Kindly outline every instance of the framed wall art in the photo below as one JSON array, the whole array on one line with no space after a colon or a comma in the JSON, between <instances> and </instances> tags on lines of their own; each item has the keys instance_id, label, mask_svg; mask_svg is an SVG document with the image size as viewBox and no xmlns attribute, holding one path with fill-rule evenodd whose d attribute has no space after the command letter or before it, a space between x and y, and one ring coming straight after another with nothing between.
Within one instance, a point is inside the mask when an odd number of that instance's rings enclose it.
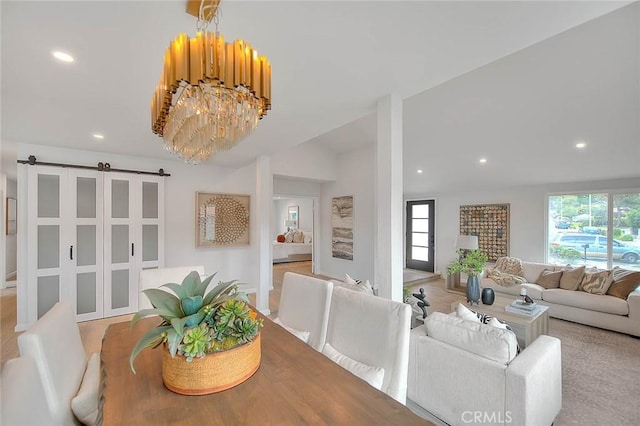
<instances>
[{"instance_id":1,"label":"framed wall art","mask_svg":"<svg viewBox=\"0 0 640 426\"><path fill-rule=\"evenodd\" d=\"M332 214L331 218L332 230L332 257L348 260L353 260L353 196L332 197Z\"/></svg>"},{"instance_id":2,"label":"framed wall art","mask_svg":"<svg viewBox=\"0 0 640 426\"><path fill-rule=\"evenodd\" d=\"M288 209L288 216L287 221L288 227L295 229L299 229L299 206L289 206Z\"/></svg>"},{"instance_id":3,"label":"framed wall art","mask_svg":"<svg viewBox=\"0 0 640 426\"><path fill-rule=\"evenodd\" d=\"M250 195L196 192L196 247L240 246L249 244Z\"/></svg>"},{"instance_id":4,"label":"framed wall art","mask_svg":"<svg viewBox=\"0 0 640 426\"><path fill-rule=\"evenodd\" d=\"M509 256L509 225L510 209L509 204L487 204L483 205L464 205L460 206L460 235L476 235L478 238L478 248L488 255L488 261L494 261L501 257Z\"/></svg>"}]
</instances>

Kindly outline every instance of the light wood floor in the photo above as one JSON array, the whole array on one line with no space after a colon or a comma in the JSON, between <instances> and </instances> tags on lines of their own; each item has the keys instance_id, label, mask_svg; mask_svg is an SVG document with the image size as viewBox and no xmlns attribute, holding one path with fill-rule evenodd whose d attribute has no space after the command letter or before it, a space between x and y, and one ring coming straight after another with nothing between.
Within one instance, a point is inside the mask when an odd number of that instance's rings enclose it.
<instances>
[{"instance_id":1,"label":"light wood floor","mask_svg":"<svg viewBox=\"0 0 640 426\"><path fill-rule=\"evenodd\" d=\"M16 324L16 287L0 290L0 363L18 356L17 337L20 333L14 331ZM427 282L411 281L412 292L417 292L420 287L424 288L430 306L427 312L449 312L451 304L456 301L465 301L465 294L449 293L445 290L445 281L441 279ZM82 322L78 324L82 340L87 354L100 351L103 335L109 324L131 320L132 315L126 315L98 320ZM311 262L276 263L273 268L273 289L269 294L270 316L274 318L277 314L284 273L288 271L328 279L329 277L311 274ZM250 293L249 298L251 303L255 304L255 295Z\"/></svg>"}]
</instances>

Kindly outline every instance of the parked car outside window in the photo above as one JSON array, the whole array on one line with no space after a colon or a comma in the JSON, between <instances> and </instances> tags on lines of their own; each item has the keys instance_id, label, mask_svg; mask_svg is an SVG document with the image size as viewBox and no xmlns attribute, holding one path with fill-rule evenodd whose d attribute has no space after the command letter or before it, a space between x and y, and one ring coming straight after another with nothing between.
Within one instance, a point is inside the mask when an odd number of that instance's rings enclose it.
<instances>
[{"instance_id":1,"label":"parked car outside window","mask_svg":"<svg viewBox=\"0 0 640 426\"><path fill-rule=\"evenodd\" d=\"M582 257L586 255L587 258L606 259L607 255L607 237L600 235L566 233L568 234L559 234L555 236L550 244L553 247L560 247L575 250ZM640 249L635 247L629 246L615 239L612 242L613 259L621 260L627 263L636 263L640 257Z\"/></svg>"}]
</instances>

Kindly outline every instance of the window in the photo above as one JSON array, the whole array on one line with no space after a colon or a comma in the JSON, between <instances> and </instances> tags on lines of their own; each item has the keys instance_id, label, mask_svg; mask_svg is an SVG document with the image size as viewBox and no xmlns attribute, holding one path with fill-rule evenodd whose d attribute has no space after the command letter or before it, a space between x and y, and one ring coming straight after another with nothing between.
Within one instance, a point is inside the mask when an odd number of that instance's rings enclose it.
<instances>
[{"instance_id":1,"label":"window","mask_svg":"<svg viewBox=\"0 0 640 426\"><path fill-rule=\"evenodd\" d=\"M547 261L561 264L565 263L582 264L604 268L619 266L626 269L640 270L640 193L580 193L575 194L549 195L548 200L548 238Z\"/></svg>"}]
</instances>

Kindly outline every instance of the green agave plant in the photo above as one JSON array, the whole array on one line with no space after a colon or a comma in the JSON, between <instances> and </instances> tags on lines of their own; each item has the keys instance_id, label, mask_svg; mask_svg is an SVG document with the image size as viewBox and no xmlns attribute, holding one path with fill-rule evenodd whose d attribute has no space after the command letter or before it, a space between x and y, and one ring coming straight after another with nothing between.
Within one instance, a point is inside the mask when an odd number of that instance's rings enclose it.
<instances>
[{"instance_id":1,"label":"green agave plant","mask_svg":"<svg viewBox=\"0 0 640 426\"><path fill-rule=\"evenodd\" d=\"M142 291L149 299L154 308L140 311L131 319L131 328L142 318L152 315L159 315L163 321L156 327L150 330L138 341L130 356L130 367L135 374L134 360L141 351L148 348L154 348L165 342L172 357L177 354L186 357L187 362L213 352L229 349L252 340L257 335L262 322L249 307L246 294L238 291L237 280L222 282L206 293L214 274L202 281L197 271L193 271L184 278L181 284L169 283L162 285L172 291L175 295L160 289L149 289Z\"/></svg>"}]
</instances>

